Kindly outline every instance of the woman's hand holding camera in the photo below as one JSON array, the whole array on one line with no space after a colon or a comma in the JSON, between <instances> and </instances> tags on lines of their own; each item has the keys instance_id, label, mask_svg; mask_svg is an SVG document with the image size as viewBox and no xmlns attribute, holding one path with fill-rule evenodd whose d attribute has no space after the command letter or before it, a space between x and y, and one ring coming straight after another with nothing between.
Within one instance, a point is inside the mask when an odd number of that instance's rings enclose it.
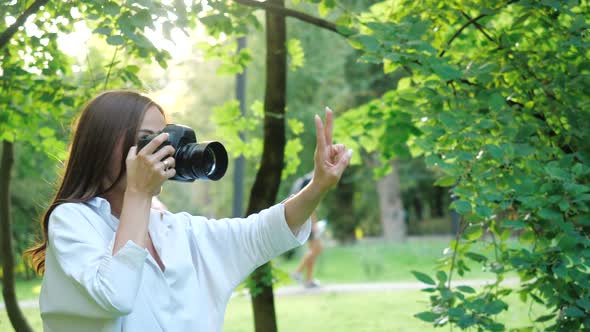
<instances>
[{"instance_id":1,"label":"woman's hand holding camera","mask_svg":"<svg viewBox=\"0 0 590 332\"><path fill-rule=\"evenodd\" d=\"M150 210L152 197L158 193L164 181L176 174L174 167L176 162L171 156L175 152L173 146L167 145L157 150L168 138L168 133L161 133L138 152L136 146L131 147L126 158L126 166L127 184L120 216L120 222L117 230L113 247L113 256L130 240L143 248L147 248L149 243L148 228Z\"/></svg>"},{"instance_id":2,"label":"woman's hand holding camera","mask_svg":"<svg viewBox=\"0 0 590 332\"><path fill-rule=\"evenodd\" d=\"M175 168L175 161L172 156L175 151L172 146L167 145L158 150L156 149L168 140L168 133L162 133L152 140L138 152L137 146L133 146L130 150L126 159L127 175L127 190L140 193L147 193L151 195L156 195L160 189L164 181L172 177L176 174Z\"/></svg>"}]
</instances>

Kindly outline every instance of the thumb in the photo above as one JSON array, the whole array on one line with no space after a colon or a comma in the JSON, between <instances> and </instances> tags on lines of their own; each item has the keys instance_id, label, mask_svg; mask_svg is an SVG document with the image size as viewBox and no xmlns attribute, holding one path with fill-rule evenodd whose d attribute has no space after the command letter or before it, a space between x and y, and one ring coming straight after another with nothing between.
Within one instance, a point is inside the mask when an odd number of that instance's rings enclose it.
<instances>
[{"instance_id":1,"label":"thumb","mask_svg":"<svg viewBox=\"0 0 590 332\"><path fill-rule=\"evenodd\" d=\"M339 174L342 174L348 165L352 157L353 150L352 149L348 149L345 153L341 154L340 158L336 166L337 171L338 169Z\"/></svg>"}]
</instances>

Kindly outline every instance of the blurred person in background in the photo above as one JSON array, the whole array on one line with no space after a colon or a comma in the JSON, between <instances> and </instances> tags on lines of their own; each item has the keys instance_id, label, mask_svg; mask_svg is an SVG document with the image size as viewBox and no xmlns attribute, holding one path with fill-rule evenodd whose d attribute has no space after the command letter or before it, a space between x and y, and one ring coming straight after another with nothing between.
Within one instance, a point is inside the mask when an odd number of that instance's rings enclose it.
<instances>
[{"instance_id":1,"label":"blurred person in background","mask_svg":"<svg viewBox=\"0 0 590 332\"><path fill-rule=\"evenodd\" d=\"M325 221L318 221L317 214L315 210L311 215L312 226L310 235L308 239L308 245L309 249L303 256L294 272L291 273L291 277L295 280L303 284L307 288L312 288L319 287L320 285L319 281L313 278L315 265L318 257L321 253L323 249L321 234L325 225ZM313 173L309 173L296 181L292 189L292 193L294 194L305 188L311 181L313 177Z\"/></svg>"}]
</instances>

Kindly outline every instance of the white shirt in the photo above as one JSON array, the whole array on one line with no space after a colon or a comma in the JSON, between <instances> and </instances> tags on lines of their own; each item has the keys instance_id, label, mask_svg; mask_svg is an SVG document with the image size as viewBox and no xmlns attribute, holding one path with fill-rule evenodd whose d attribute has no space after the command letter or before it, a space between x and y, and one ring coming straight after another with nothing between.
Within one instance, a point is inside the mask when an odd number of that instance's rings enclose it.
<instances>
[{"instance_id":1,"label":"white shirt","mask_svg":"<svg viewBox=\"0 0 590 332\"><path fill-rule=\"evenodd\" d=\"M169 212L150 211L149 232L155 248L165 267L164 273L147 250L130 241L113 256L112 251L118 220L111 215L109 202L97 196L85 203L63 203L50 214L44 277L39 302L45 332L99 332L221 331L226 306L235 287L257 267L282 253L303 243L309 235L311 227L309 219L295 236L286 223L283 204L278 204L246 218L213 220L184 213L173 214Z\"/></svg>"}]
</instances>

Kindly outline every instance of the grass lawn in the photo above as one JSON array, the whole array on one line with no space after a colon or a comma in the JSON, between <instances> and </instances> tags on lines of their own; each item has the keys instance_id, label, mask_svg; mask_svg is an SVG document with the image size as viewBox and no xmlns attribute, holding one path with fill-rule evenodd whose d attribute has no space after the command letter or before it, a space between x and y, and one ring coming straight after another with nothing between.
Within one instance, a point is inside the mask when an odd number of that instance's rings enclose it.
<instances>
[{"instance_id":1,"label":"grass lawn","mask_svg":"<svg viewBox=\"0 0 590 332\"><path fill-rule=\"evenodd\" d=\"M438 260L442 257L444 249L449 247L450 238L433 237L425 239L413 238L404 243L397 244L373 242L327 248L319 257L316 266L315 277L324 283L345 282L405 281L417 281L410 271L415 270L433 275ZM288 261L282 258L276 259L274 266L288 272L293 271L296 267L302 254L306 251L306 246L298 249L296 257L292 260ZM469 274L465 275L465 279L493 279L496 275L481 270L481 265L469 262L472 270ZM456 279L461 277L454 275Z\"/></svg>"},{"instance_id":2,"label":"grass lawn","mask_svg":"<svg viewBox=\"0 0 590 332\"><path fill-rule=\"evenodd\" d=\"M362 332L444 331L448 329L435 329L431 324L423 322L412 316L428 309L428 294L414 290L381 293L333 294L286 296L276 298L277 318L280 332L317 331ZM226 314L224 332L253 331L253 321L249 297L242 296L231 299ZM529 305L521 302L514 295L508 298L510 309L501 313L497 319L509 328L525 327L530 325L528 318Z\"/></svg>"},{"instance_id":3,"label":"grass lawn","mask_svg":"<svg viewBox=\"0 0 590 332\"><path fill-rule=\"evenodd\" d=\"M427 294L414 290L381 293L331 294L284 296L275 298L279 331L284 332L317 331L360 332L415 331L437 331L430 324L424 323L413 317L414 314L426 310L427 306ZM224 332L242 332L253 331L253 324L252 311L249 297L239 296L231 300L226 313ZM510 310L500 314L499 320L509 328L522 327L527 326L528 305L522 303L514 297L510 297ZM42 331L38 309L26 309L25 313L36 331ZM0 331L11 331L5 311L0 311Z\"/></svg>"},{"instance_id":4,"label":"grass lawn","mask_svg":"<svg viewBox=\"0 0 590 332\"><path fill-rule=\"evenodd\" d=\"M16 292L18 300L26 300L35 299L39 297L41 286L41 279L34 279L30 280L17 280L16 285ZM3 302L3 295L0 291L0 302L4 303Z\"/></svg>"}]
</instances>

